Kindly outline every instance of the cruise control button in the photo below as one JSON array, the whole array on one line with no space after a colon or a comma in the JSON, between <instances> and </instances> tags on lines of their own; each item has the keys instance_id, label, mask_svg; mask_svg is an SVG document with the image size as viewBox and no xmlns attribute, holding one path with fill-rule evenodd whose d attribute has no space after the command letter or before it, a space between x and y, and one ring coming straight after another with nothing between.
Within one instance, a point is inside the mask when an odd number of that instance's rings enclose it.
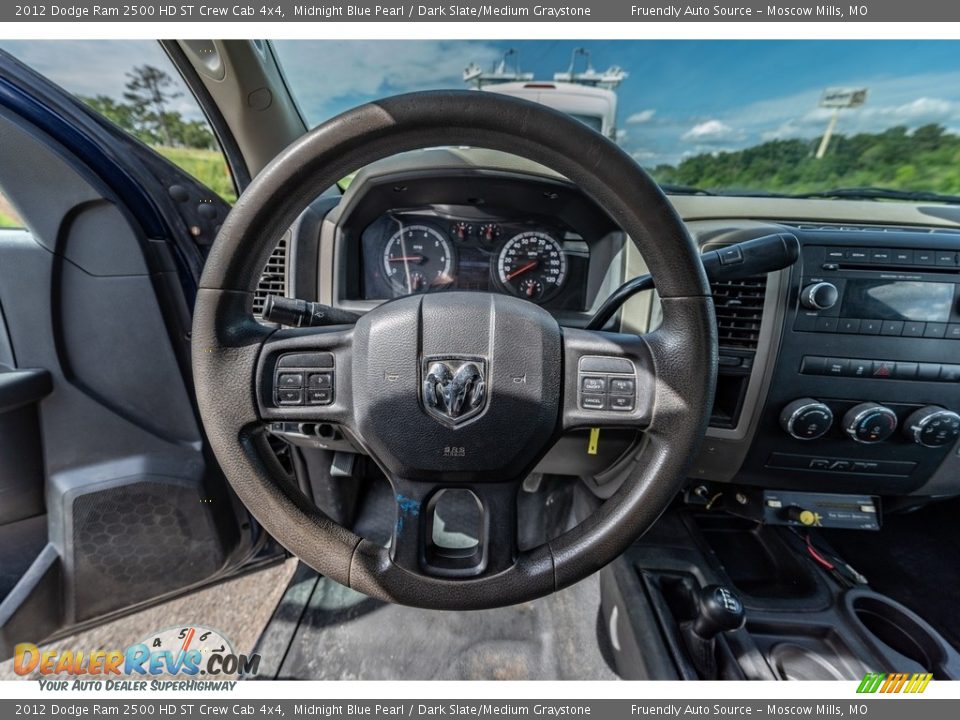
<instances>
[{"instance_id":1,"label":"cruise control button","mask_svg":"<svg viewBox=\"0 0 960 720\"><path fill-rule=\"evenodd\" d=\"M581 397L581 404L582 408L592 410L604 410L606 407L606 395L601 395L583 394Z\"/></svg>"},{"instance_id":2,"label":"cruise control button","mask_svg":"<svg viewBox=\"0 0 960 720\"><path fill-rule=\"evenodd\" d=\"M297 405L302 404L302 389L277 388L277 398L280 405Z\"/></svg>"},{"instance_id":3,"label":"cruise control button","mask_svg":"<svg viewBox=\"0 0 960 720\"><path fill-rule=\"evenodd\" d=\"M606 378L597 376L588 376L581 379L581 389L583 393L603 393L606 389Z\"/></svg>"},{"instance_id":4,"label":"cruise control button","mask_svg":"<svg viewBox=\"0 0 960 720\"><path fill-rule=\"evenodd\" d=\"M635 391L635 383L633 379L610 378L610 392L612 393L633 395Z\"/></svg>"},{"instance_id":5,"label":"cruise control button","mask_svg":"<svg viewBox=\"0 0 960 720\"><path fill-rule=\"evenodd\" d=\"M633 410L634 406L634 396L609 396L609 409L617 411L626 411Z\"/></svg>"},{"instance_id":6,"label":"cruise control button","mask_svg":"<svg viewBox=\"0 0 960 720\"><path fill-rule=\"evenodd\" d=\"M303 377L302 373L281 373L278 375L277 386L281 388L300 388L302 385Z\"/></svg>"}]
</instances>

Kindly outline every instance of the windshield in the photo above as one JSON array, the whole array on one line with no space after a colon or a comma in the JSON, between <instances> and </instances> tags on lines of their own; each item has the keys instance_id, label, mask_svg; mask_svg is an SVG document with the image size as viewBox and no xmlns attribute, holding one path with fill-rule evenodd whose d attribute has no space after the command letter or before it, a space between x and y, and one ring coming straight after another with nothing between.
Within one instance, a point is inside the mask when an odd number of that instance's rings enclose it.
<instances>
[{"instance_id":1,"label":"windshield","mask_svg":"<svg viewBox=\"0 0 960 720\"><path fill-rule=\"evenodd\" d=\"M480 87L480 91L506 92L500 84L515 81L508 92L550 105L560 88L542 89L557 80L587 80L598 97L609 94L608 118L589 112L591 126L608 134L659 180L676 191L704 191L736 194L825 192L840 188L878 188L946 194L960 194L960 43L951 41L581 41L277 41L276 51L304 117L311 126L362 102L398 93L426 89ZM554 106L584 120L568 102ZM615 67L623 69L619 78L603 74Z\"/></svg>"}]
</instances>

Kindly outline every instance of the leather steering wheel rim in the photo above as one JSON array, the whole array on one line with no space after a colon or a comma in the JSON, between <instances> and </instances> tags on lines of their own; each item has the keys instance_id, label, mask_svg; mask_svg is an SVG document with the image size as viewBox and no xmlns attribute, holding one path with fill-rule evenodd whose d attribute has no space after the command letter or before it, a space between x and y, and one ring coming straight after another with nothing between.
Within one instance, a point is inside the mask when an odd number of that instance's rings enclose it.
<instances>
[{"instance_id":1,"label":"leather steering wheel rim","mask_svg":"<svg viewBox=\"0 0 960 720\"><path fill-rule=\"evenodd\" d=\"M193 370L200 414L212 449L235 493L268 532L319 573L368 595L391 602L436 609L479 609L528 601L575 583L612 561L653 524L679 490L706 431L716 380L717 338L710 290L697 248L674 209L655 182L617 145L564 114L516 98L472 91L438 91L400 95L361 106L328 121L292 144L262 171L239 198L210 250L197 294L193 330ZM360 537L328 518L283 478L267 445L256 380L263 350L276 330L254 320L251 303L262 269L278 238L319 193L359 167L401 152L429 147L465 145L503 151L532 160L559 172L596 201L634 242L649 266L661 299L664 318L661 327L641 338L649 359L649 421L632 475L591 517L556 539L518 555L512 565L493 574L457 579L422 575L395 564L385 549ZM609 334L593 343L599 349L622 338ZM571 342L577 334L565 331Z\"/></svg>"}]
</instances>

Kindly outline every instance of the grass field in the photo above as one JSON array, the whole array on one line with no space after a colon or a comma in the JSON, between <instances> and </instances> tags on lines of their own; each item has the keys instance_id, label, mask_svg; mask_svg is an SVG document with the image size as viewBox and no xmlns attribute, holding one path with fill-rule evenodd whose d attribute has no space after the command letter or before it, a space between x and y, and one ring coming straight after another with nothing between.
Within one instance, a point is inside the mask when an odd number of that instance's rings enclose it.
<instances>
[{"instance_id":1,"label":"grass field","mask_svg":"<svg viewBox=\"0 0 960 720\"><path fill-rule=\"evenodd\" d=\"M236 194L230 173L221 153L217 151L188 148L179 148L156 146L156 151L215 192L226 201L232 204L236 199Z\"/></svg>"}]
</instances>

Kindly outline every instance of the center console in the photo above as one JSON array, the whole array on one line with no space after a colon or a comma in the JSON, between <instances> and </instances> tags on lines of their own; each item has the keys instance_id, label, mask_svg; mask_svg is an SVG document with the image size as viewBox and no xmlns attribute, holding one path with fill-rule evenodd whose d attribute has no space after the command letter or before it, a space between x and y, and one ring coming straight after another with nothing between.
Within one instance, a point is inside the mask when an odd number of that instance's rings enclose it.
<instances>
[{"instance_id":1,"label":"center console","mask_svg":"<svg viewBox=\"0 0 960 720\"><path fill-rule=\"evenodd\" d=\"M946 467L957 465L956 449L960 426L960 234L890 229L815 227L796 230L802 244L801 258L791 272L780 346L754 438L737 480L767 487L826 492L905 494L917 491Z\"/></svg>"}]
</instances>

